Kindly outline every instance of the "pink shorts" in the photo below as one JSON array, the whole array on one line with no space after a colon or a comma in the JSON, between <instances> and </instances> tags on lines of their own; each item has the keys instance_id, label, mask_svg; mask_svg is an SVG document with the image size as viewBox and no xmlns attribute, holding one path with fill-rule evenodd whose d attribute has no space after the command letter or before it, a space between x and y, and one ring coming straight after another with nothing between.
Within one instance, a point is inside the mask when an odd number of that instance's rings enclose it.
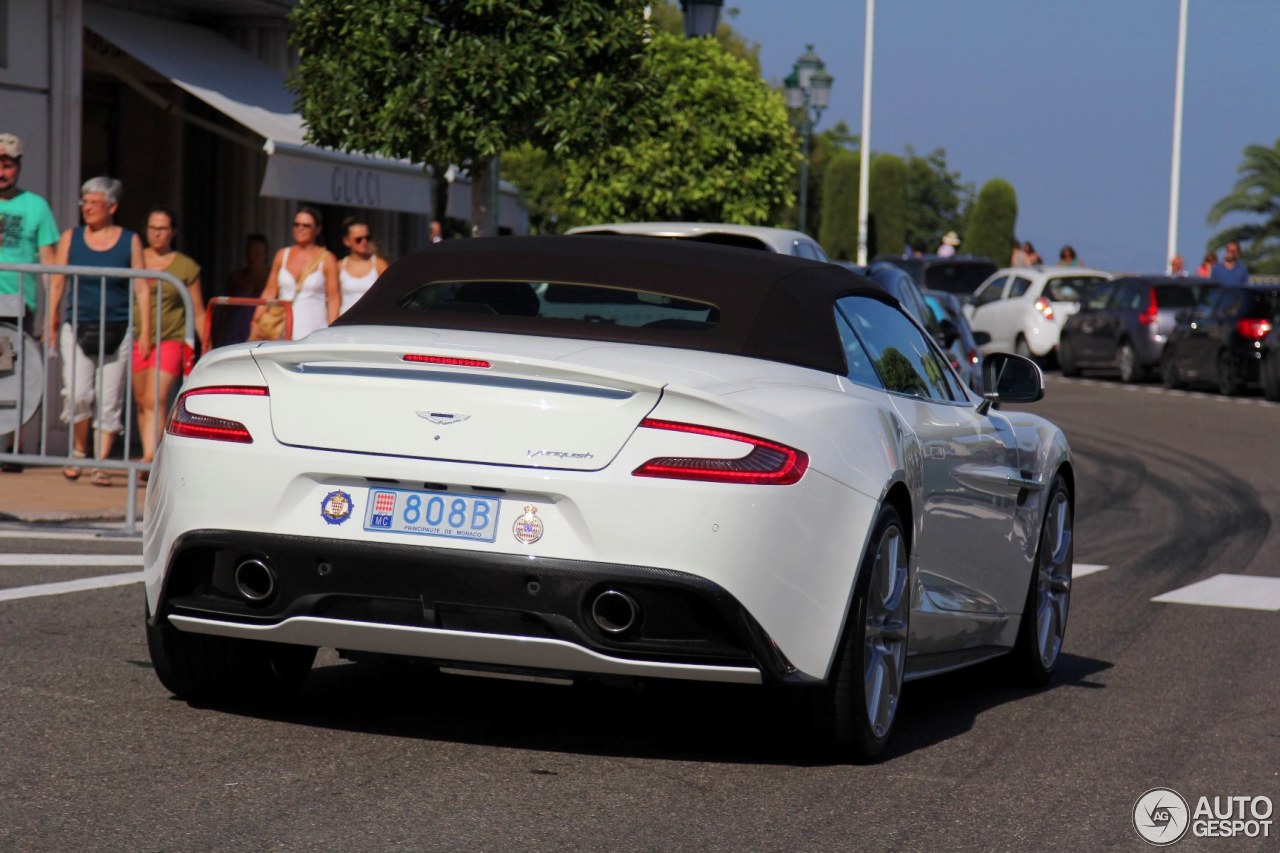
<instances>
[{"instance_id":1,"label":"pink shorts","mask_svg":"<svg viewBox=\"0 0 1280 853\"><path fill-rule=\"evenodd\" d=\"M133 343L132 360L132 371L137 372L152 369L158 362L160 371L173 375L188 375L194 362L194 353L181 341L162 341L157 349L154 345L149 355L144 360L138 343Z\"/></svg>"}]
</instances>

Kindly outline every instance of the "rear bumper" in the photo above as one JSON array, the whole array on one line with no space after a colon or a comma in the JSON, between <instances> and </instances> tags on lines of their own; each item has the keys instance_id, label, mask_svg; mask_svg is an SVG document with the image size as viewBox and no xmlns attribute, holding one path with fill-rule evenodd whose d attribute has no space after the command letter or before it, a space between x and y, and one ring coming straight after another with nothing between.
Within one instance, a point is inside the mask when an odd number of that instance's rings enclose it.
<instances>
[{"instance_id":1,"label":"rear bumper","mask_svg":"<svg viewBox=\"0 0 1280 853\"><path fill-rule=\"evenodd\" d=\"M811 680L798 673L745 608L728 591L703 578L665 569L383 543L357 543L322 538L220 530L187 533L175 543L156 615L183 631L424 658L440 663L463 663L576 675L613 675L743 683ZM614 635L601 629L592 615L592 604L604 590L622 591L635 602L639 614L634 627ZM238 590L235 568L250 559L260 561L272 574L271 593L257 601Z\"/></svg>"}]
</instances>

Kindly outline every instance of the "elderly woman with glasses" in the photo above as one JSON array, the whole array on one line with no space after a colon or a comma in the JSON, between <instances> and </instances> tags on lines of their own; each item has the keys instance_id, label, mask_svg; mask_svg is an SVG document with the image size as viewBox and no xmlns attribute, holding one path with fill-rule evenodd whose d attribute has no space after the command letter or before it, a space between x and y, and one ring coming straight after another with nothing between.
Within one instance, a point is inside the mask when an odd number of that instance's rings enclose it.
<instances>
[{"instance_id":1,"label":"elderly woman with glasses","mask_svg":"<svg viewBox=\"0 0 1280 853\"><path fill-rule=\"evenodd\" d=\"M317 329L325 327L338 317L340 306L340 294L336 257L318 242L321 231L321 218L319 212L304 205L294 214L292 227L294 243L276 253L262 296L265 300L279 299L291 303L292 317L292 339L301 339ZM264 332L262 323L266 308L259 305L254 314L255 337L261 339L274 336Z\"/></svg>"},{"instance_id":2,"label":"elderly woman with glasses","mask_svg":"<svg viewBox=\"0 0 1280 853\"><path fill-rule=\"evenodd\" d=\"M150 292L145 279L107 276L74 276L68 290L66 275L51 275L47 330L50 349L61 356L63 380L63 423L72 423L72 457L87 458L90 420L97 405L95 458L107 458L121 426L133 331L130 327L131 292L135 295L141 321L136 331L139 350L145 358L153 346L153 336ZM56 251L56 264L120 269L143 268L143 246L137 234L114 223L122 188L120 180L99 176L82 184L80 205L83 225L63 232ZM98 468L90 478L95 485L111 486L109 472ZM74 462L62 470L67 479L79 479L82 468Z\"/></svg>"}]
</instances>

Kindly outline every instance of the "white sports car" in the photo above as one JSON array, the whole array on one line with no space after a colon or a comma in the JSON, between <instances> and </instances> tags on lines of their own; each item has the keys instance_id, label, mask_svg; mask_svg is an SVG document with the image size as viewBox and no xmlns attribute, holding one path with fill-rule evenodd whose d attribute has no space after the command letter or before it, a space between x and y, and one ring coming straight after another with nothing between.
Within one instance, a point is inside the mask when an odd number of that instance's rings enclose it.
<instances>
[{"instance_id":1,"label":"white sports car","mask_svg":"<svg viewBox=\"0 0 1280 853\"><path fill-rule=\"evenodd\" d=\"M988 357L985 400L967 389L929 336L878 286L835 265L754 251L622 237L536 237L451 241L394 264L362 300L332 326L299 341L242 345L213 351L191 373L169 421L146 496L145 547L148 641L158 677L177 696L204 701L272 695L300 687L321 645L355 659L372 654L408 656L450 669L544 678L680 679L770 685L841 758L873 759L888 739L904 682L1005 654L1021 680L1043 684L1060 658L1071 587L1074 477L1068 442L1053 423L997 404L1039 400L1044 380L1034 363L1005 353Z\"/></svg>"}]
</instances>

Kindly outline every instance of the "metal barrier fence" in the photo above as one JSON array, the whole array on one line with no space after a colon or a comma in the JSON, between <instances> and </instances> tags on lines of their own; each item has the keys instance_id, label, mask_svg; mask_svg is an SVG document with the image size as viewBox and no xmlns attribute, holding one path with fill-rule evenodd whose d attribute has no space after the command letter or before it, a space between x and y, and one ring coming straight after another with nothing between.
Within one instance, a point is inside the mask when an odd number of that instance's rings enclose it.
<instances>
[{"instance_id":1,"label":"metal barrier fence","mask_svg":"<svg viewBox=\"0 0 1280 853\"><path fill-rule=\"evenodd\" d=\"M80 326L97 326L97 355L80 350L99 366L107 359L107 279L147 279L159 282L153 304L156 364L161 340L161 288L173 288L183 301L186 343L193 344L195 330L193 305L184 283L168 272L142 269L0 263L0 272L17 272L19 285L16 297L0 297L0 436L13 432L12 451L0 453L0 461L38 467L85 466L127 472L125 517L128 533L136 532L136 504L140 472L150 472L150 463L129 459L133 438L133 387L132 354L121 341L115 352L125 361L123 399L122 460L98 458L99 439L94 428L102 425L101 408L105 392L103 370L95 370L94 409L89 415L91 451L87 459L74 456L74 430L77 419L76 383L79 359L74 356L74 347L80 347ZM41 399L52 385L47 374L48 367L63 356L52 346L47 333L47 286L37 288L38 299L35 317L42 319L42 328L35 327L23 296L23 274L67 276L60 311L69 319L72 357L66 381L58 383L67 419L67 442L62 452L50 446L50 406ZM82 322L80 295L85 280L98 279L97 324ZM163 430L168 401L160 398L160 370L155 371L153 420L157 441ZM23 430L38 409L40 413L37 447L30 453L23 446ZM132 285L129 289L129 315L124 340L133 341L136 295ZM37 331L40 344L36 344L26 330ZM62 334L63 319L59 317L59 338Z\"/></svg>"}]
</instances>

